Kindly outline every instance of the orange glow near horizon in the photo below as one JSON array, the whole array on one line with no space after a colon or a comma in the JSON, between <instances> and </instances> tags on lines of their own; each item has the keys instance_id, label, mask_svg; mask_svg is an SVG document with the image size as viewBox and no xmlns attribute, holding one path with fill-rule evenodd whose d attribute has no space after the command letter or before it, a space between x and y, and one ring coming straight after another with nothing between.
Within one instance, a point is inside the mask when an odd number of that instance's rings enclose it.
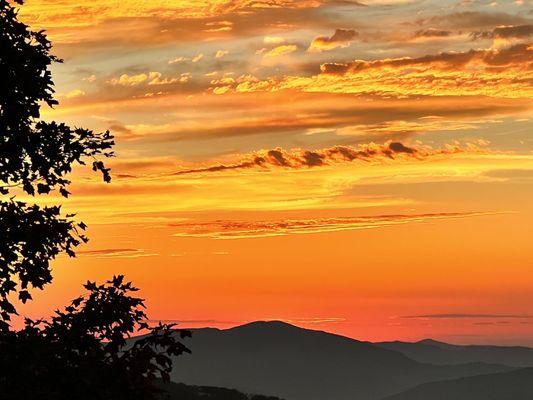
<instances>
[{"instance_id":1,"label":"orange glow near horizon","mask_svg":"<svg viewBox=\"0 0 533 400\"><path fill-rule=\"evenodd\" d=\"M363 340L417 340L432 338L455 343L533 344L533 204L533 90L533 28L527 2L501 1L490 7L477 2L368 0L365 8L344 2L275 0L263 1L80 1L74 6L58 0L27 0L20 15L36 28L46 28L63 63L53 67L59 107L43 110L43 117L97 130L109 129L117 137L117 158L110 160L114 181L108 186L84 168L74 170L71 199L39 198L38 202L63 202L65 211L75 211L89 227L90 244L81 247L75 260L61 255L54 263L54 283L21 308L21 314L41 318L80 293L82 282L124 274L140 288L152 320L176 321L183 327L213 326L225 328L257 320L282 320L307 328L325 330Z\"/></svg>"}]
</instances>

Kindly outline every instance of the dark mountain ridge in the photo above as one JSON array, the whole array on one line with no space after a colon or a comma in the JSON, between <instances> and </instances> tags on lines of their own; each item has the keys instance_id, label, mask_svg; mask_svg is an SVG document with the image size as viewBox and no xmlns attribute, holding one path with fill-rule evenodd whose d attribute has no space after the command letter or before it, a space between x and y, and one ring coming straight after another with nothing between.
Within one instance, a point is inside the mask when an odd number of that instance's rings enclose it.
<instances>
[{"instance_id":1,"label":"dark mountain ridge","mask_svg":"<svg viewBox=\"0 0 533 400\"><path fill-rule=\"evenodd\" d=\"M210 328L193 330L193 337L184 343L192 349L192 354L176 358L172 379L186 384L232 388L247 393L262 393L276 396L289 400L321 400L325 399L340 400L377 400L425 382L496 372L510 371L510 367L480 363L473 363L451 366L423 364L395 351L327 332L304 329L281 322L256 322L225 330Z\"/></svg>"},{"instance_id":2,"label":"dark mountain ridge","mask_svg":"<svg viewBox=\"0 0 533 400\"><path fill-rule=\"evenodd\" d=\"M423 384L399 394L388 397L382 400L497 400L529 400L533 399L533 368L528 368L504 373L489 374Z\"/></svg>"},{"instance_id":3,"label":"dark mountain ridge","mask_svg":"<svg viewBox=\"0 0 533 400\"><path fill-rule=\"evenodd\" d=\"M161 400L283 400L276 397L272 397L253 394L247 394L231 389L212 387L198 386L194 386L171 382L169 383L162 383L161 381L160 388L163 392L157 397Z\"/></svg>"},{"instance_id":4,"label":"dark mountain ridge","mask_svg":"<svg viewBox=\"0 0 533 400\"><path fill-rule=\"evenodd\" d=\"M399 341L374 343L377 346L385 349L397 351L414 360L419 362L443 365L453 365L474 362L482 362L487 363L502 364L515 367L533 367L533 349L528 347L518 346L507 347L503 346L481 345L456 345L445 343L430 339L426 339L418 342L403 342Z\"/></svg>"}]
</instances>

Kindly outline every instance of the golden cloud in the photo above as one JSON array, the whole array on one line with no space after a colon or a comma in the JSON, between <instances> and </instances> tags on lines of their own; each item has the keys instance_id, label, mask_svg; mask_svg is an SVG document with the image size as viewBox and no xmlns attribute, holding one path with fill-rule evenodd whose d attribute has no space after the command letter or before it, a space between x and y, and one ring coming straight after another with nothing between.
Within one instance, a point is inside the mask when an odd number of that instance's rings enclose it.
<instances>
[{"instance_id":1,"label":"golden cloud","mask_svg":"<svg viewBox=\"0 0 533 400\"><path fill-rule=\"evenodd\" d=\"M316 26L323 26L326 18L313 10L323 4L317 0L160 0L142 2L135 0L125 0L120 2L120 6L113 2L103 0L68 2L60 0L28 0L21 9L21 17L35 29L45 29L56 46L56 52L65 59L97 49L110 49L114 51L132 46L138 48L175 42L196 42L221 38L266 35L272 32L273 26L286 27L302 26L312 23Z\"/></svg>"},{"instance_id":2,"label":"golden cloud","mask_svg":"<svg viewBox=\"0 0 533 400\"><path fill-rule=\"evenodd\" d=\"M244 239L306 234L310 234L380 228L411 223L418 223L436 220L457 219L462 218L493 215L498 213L492 212L467 212L465 213L441 213L410 215L385 215L350 217L304 219L291 219L268 221L243 221L223 220L195 223L181 223L170 225L177 229L176 237L187 237L221 239Z\"/></svg>"},{"instance_id":3,"label":"golden cloud","mask_svg":"<svg viewBox=\"0 0 533 400\"><path fill-rule=\"evenodd\" d=\"M68 2L61 0L29 0L22 9L21 16L33 22L51 27L62 27L66 26L75 27L95 25L109 19L154 17L173 18L208 18L236 12L251 12L263 9L274 8L307 8L320 6L322 2L315 0L178 0L154 0L142 2L135 0L121 0L120 7L115 3L104 0L81 0L74 2Z\"/></svg>"},{"instance_id":4,"label":"golden cloud","mask_svg":"<svg viewBox=\"0 0 533 400\"><path fill-rule=\"evenodd\" d=\"M263 57L277 57L290 54L294 52L299 48L295 45L290 44L292 45L283 45L275 47L270 50L266 51L263 55Z\"/></svg>"},{"instance_id":5,"label":"golden cloud","mask_svg":"<svg viewBox=\"0 0 533 400\"><path fill-rule=\"evenodd\" d=\"M533 87L531 83L533 76L533 46L523 43L500 49L471 50L466 52L450 52L416 58L407 57L369 61L359 60L347 63L322 63L320 74L312 76L288 76L277 78L260 79L248 76L240 79L233 85L225 85L237 92L247 92L293 90L307 92L369 94L392 97L429 96L483 96L507 98L533 98Z\"/></svg>"},{"instance_id":6,"label":"golden cloud","mask_svg":"<svg viewBox=\"0 0 533 400\"><path fill-rule=\"evenodd\" d=\"M137 86L145 83L148 85L161 85L172 84L180 81L180 78L163 78L161 72L154 72L144 73L134 75L122 74L117 78L113 78L108 81L108 83L114 86L118 85L123 86Z\"/></svg>"},{"instance_id":7,"label":"golden cloud","mask_svg":"<svg viewBox=\"0 0 533 400\"><path fill-rule=\"evenodd\" d=\"M227 50L218 50L215 55L215 58L221 58L225 56L225 55L229 53L228 52Z\"/></svg>"},{"instance_id":8,"label":"golden cloud","mask_svg":"<svg viewBox=\"0 0 533 400\"><path fill-rule=\"evenodd\" d=\"M169 220L198 217L200 221L219 219L221 212L228 213L226 219L247 217L234 217L237 211L261 212L263 219L275 218L270 213L293 210L318 212L304 217L352 216L355 210L377 208L380 214L393 214L411 212L432 212L431 206L418 191L405 193L398 189L410 184L438 183L446 185L456 182L468 183L467 194L478 190L473 182L501 185L502 179L498 171L519 170L533 172L533 156L466 149L455 152L452 146L445 154L419 157L426 150L416 147L417 154L399 153L390 158L386 156L348 161L340 158L321 166L296 168L276 166L267 168L257 167L231 170L221 173L202 173L176 174L176 166L184 163L178 159L154 160L152 167L149 158L133 163L123 162L119 165L113 165L114 172L124 177L110 186L103 186L97 178L89 175L72 186L73 197L65 203L65 211L76 210L89 224L114 222L131 224L132 218L139 224L145 223L168 226ZM493 205L502 204L491 200L478 210L502 209ZM223 157L229 160L249 159L245 156L234 155ZM505 181L522 182L523 178L507 177ZM456 198L451 191L456 186L449 186L450 190L445 199ZM370 187L386 188L375 193ZM221 164L228 166L233 164L229 161ZM190 212L202 212L201 217ZM288 162L284 156L279 162ZM197 164L188 168L199 168Z\"/></svg>"},{"instance_id":9,"label":"golden cloud","mask_svg":"<svg viewBox=\"0 0 533 400\"><path fill-rule=\"evenodd\" d=\"M119 248L113 248L111 249L105 249L82 251L78 251L77 254L84 257L91 257L105 259L119 259L136 258L157 256L159 254L147 252L143 249Z\"/></svg>"},{"instance_id":10,"label":"golden cloud","mask_svg":"<svg viewBox=\"0 0 533 400\"><path fill-rule=\"evenodd\" d=\"M177 172L172 175L182 175L200 173L220 172L256 168L262 169L275 168L299 169L340 164L356 161L375 162L398 159L412 159L423 160L430 157L455 154L467 151L480 153L488 151L469 143L464 149L458 145L449 145L442 149L436 150L421 146L417 148L407 146L400 142L389 142L381 145L373 143L356 146L339 146L318 150L309 150L297 149L290 151L286 151L280 148L258 151L244 156L241 161L231 164L218 164L199 168L185 169Z\"/></svg>"},{"instance_id":11,"label":"golden cloud","mask_svg":"<svg viewBox=\"0 0 533 400\"><path fill-rule=\"evenodd\" d=\"M355 30L337 29L331 37L322 36L318 36L312 41L308 50L310 52L319 52L331 50L341 47L345 47L349 46L352 42L359 34Z\"/></svg>"}]
</instances>

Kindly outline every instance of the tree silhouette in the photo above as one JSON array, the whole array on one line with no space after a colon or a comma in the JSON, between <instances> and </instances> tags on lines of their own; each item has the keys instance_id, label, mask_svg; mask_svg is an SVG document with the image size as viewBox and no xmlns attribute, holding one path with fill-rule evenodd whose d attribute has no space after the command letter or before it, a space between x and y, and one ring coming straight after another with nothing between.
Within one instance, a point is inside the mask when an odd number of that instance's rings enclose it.
<instances>
[{"instance_id":1,"label":"tree silhouette","mask_svg":"<svg viewBox=\"0 0 533 400\"><path fill-rule=\"evenodd\" d=\"M40 207L15 200L14 194L44 195L56 190L66 198L69 194L67 188L70 183L66 176L76 164L84 164L90 159L93 170L101 172L105 181L110 182L109 170L99 158L112 156L113 137L109 132L95 133L89 130L40 120L40 107L42 102L54 107L58 103L54 98L53 82L49 68L52 63L62 61L50 54L51 44L43 32L34 32L17 19L17 10L6 0L0 0L0 74L2 81L0 92L0 194L4 196L0 204L0 225L2 229L0 244L0 330L8 329L10 317L17 312L10 298L11 292L17 292L22 303L32 298L28 288L42 288L51 281L50 261L63 251L72 256L77 245L88 240L83 234L86 225L74 221L71 215L62 216L60 207ZM19 5L23 0L16 0Z\"/></svg>"},{"instance_id":2,"label":"tree silhouette","mask_svg":"<svg viewBox=\"0 0 533 400\"><path fill-rule=\"evenodd\" d=\"M152 329L148 327L142 299L130 295L138 290L129 283L124 283L123 276L117 276L100 286L91 281L85 284L87 295L75 299L63 311L57 310L50 320L26 320L24 329L3 333L0 343L0 385L2 398L23 399L151 399L160 391L156 388L158 377L168 381L172 365L171 356L178 356L189 350L176 339L176 333L171 326L161 324ZM149 334L130 343L125 338L142 329L149 329ZM188 335L188 331L179 331L181 338Z\"/></svg>"},{"instance_id":3,"label":"tree silhouette","mask_svg":"<svg viewBox=\"0 0 533 400\"><path fill-rule=\"evenodd\" d=\"M35 196L47 195L55 191L68 198L69 174L74 166L90 163L93 170L101 173L105 182L110 182L111 176L102 159L113 156L114 139L109 131L97 133L87 129L70 127L62 123L46 122L40 119L40 104L56 105L50 67L53 62L62 62L51 53L51 44L43 31L33 31L18 18L16 5L23 5L23 0L0 0L0 132L0 397L11 399L154 399L159 377L168 381L172 357L189 350L179 342L178 337L188 335L187 331L174 331L172 325L148 326L143 300L132 295L137 289L118 275L101 286L89 281L85 286L87 294L74 300L63 311L57 310L49 320L26 320L22 330L12 330L10 323L12 316L17 314L14 295L23 303L32 299L30 289L41 289L52 280L50 262L63 251L73 258L76 246L88 240L84 234L85 224L74 220L74 215L62 215L61 206L44 207L15 199L20 194ZM147 335L135 341L126 340L132 335L147 329Z\"/></svg>"}]
</instances>

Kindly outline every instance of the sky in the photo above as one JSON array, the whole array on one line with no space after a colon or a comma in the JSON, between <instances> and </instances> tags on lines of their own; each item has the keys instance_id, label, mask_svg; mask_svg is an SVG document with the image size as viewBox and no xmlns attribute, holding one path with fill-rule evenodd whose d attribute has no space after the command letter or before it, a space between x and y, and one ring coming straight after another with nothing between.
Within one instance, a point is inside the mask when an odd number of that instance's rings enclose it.
<instances>
[{"instance_id":1,"label":"sky","mask_svg":"<svg viewBox=\"0 0 533 400\"><path fill-rule=\"evenodd\" d=\"M52 67L59 107L43 110L43 118L101 131L109 130L117 137L116 157L110 161L114 181L107 186L91 171L78 167L73 174L72 197L64 203L65 212L74 211L89 227L90 243L79 249L76 260L61 256L54 263L54 283L21 310L27 315L41 318L79 294L83 282L123 274L141 288L152 321L178 322L181 327L213 326L225 328L256 320L283 320L303 327L330 331L363 340L418 340L429 337L456 343L533 344L533 112L533 1L524 0L153 0L149 2L130 0L27 0L19 15L34 28L46 30L62 63ZM38 201L56 203L60 198L52 196Z\"/></svg>"}]
</instances>

